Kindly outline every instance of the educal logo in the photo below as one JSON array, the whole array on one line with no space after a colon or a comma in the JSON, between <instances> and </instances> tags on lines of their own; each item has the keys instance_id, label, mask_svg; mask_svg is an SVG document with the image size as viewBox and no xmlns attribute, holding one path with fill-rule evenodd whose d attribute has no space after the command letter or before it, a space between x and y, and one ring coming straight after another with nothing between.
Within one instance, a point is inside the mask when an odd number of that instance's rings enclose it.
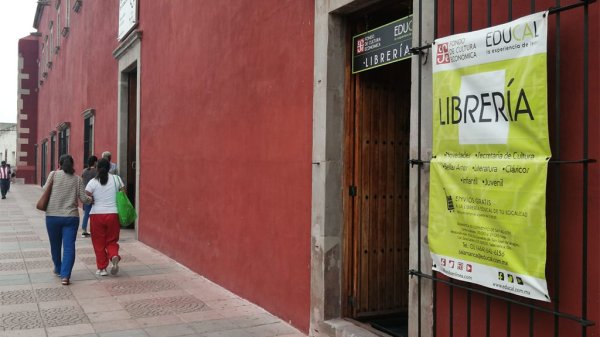
<instances>
[{"instance_id":1,"label":"educal logo","mask_svg":"<svg viewBox=\"0 0 600 337\"><path fill-rule=\"evenodd\" d=\"M364 38L360 38L362 39L357 40L356 51L357 54L360 53L364 52L365 47L365 43Z\"/></svg>"},{"instance_id":2,"label":"educal logo","mask_svg":"<svg viewBox=\"0 0 600 337\"><path fill-rule=\"evenodd\" d=\"M518 24L501 29L497 29L489 32L486 35L486 47L494 47L503 44L521 43L528 40L533 40L539 38L539 34L536 20L532 22L527 22ZM526 47L526 44L522 45Z\"/></svg>"},{"instance_id":3,"label":"educal logo","mask_svg":"<svg viewBox=\"0 0 600 337\"><path fill-rule=\"evenodd\" d=\"M458 38L442 43L438 43L436 49L436 65L446 64L464 61L467 61L471 59L477 58L477 45L476 43L465 38Z\"/></svg>"},{"instance_id":4,"label":"educal logo","mask_svg":"<svg viewBox=\"0 0 600 337\"><path fill-rule=\"evenodd\" d=\"M445 64L450 63L450 59L448 43L441 43L437 45L437 52L436 63L439 64Z\"/></svg>"}]
</instances>

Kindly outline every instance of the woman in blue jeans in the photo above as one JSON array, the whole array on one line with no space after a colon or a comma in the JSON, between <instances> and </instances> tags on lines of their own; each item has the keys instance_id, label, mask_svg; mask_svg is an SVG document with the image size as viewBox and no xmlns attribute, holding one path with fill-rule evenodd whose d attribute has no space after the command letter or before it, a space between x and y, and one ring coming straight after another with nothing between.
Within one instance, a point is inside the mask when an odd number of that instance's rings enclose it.
<instances>
[{"instance_id":1,"label":"woman in blue jeans","mask_svg":"<svg viewBox=\"0 0 600 337\"><path fill-rule=\"evenodd\" d=\"M52 189L46 212L46 225L49 238L52 258L54 265L54 273L61 277L61 283L64 285L69 285L75 258L75 242L79 224L78 200L86 204L92 203L92 199L85 192L85 188L81 177L75 175L73 158L70 155L66 154L60 157L59 161L60 169L56 171L51 172L44 187L45 190L52 181Z\"/></svg>"},{"instance_id":2,"label":"woman in blue jeans","mask_svg":"<svg viewBox=\"0 0 600 337\"><path fill-rule=\"evenodd\" d=\"M88 160L88 167L83 170L82 174L82 178L84 186L87 186L88 182L92 179L96 177L97 173L96 164L98 160L97 156L91 155ZM87 231L88 221L92 205L93 204L83 204L83 209L84 213L81 226L82 228L82 232L81 237L89 237L90 233Z\"/></svg>"}]
</instances>

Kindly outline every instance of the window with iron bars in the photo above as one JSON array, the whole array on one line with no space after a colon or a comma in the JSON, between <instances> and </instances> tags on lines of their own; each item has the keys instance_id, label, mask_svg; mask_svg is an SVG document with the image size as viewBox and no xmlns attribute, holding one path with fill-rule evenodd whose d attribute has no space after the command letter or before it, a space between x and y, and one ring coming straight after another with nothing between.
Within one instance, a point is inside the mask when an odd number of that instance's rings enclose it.
<instances>
[{"instance_id":1,"label":"window with iron bars","mask_svg":"<svg viewBox=\"0 0 600 337\"><path fill-rule=\"evenodd\" d=\"M65 128L59 131L58 136L59 134L59 139L58 154L59 158L64 154L68 154L69 152L69 145L70 131L70 127L65 127Z\"/></svg>"},{"instance_id":2,"label":"window with iron bars","mask_svg":"<svg viewBox=\"0 0 600 337\"><path fill-rule=\"evenodd\" d=\"M83 159L83 164L86 168L89 158L93 153L94 127L94 115L90 115L84 118L84 131L83 150L84 154Z\"/></svg>"}]
</instances>

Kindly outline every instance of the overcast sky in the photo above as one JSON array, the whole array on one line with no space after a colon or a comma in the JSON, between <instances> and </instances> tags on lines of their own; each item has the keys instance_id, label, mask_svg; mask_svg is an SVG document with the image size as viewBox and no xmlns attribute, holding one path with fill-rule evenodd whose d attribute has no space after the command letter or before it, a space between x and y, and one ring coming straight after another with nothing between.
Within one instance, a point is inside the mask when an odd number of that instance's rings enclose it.
<instances>
[{"instance_id":1,"label":"overcast sky","mask_svg":"<svg viewBox=\"0 0 600 337\"><path fill-rule=\"evenodd\" d=\"M27 36L34 31L33 24L37 0L4 0L2 3L2 9L0 12L0 44L1 48L0 55L0 122L11 122L16 123L17 119L17 85L18 63L18 40L23 37Z\"/></svg>"}]
</instances>

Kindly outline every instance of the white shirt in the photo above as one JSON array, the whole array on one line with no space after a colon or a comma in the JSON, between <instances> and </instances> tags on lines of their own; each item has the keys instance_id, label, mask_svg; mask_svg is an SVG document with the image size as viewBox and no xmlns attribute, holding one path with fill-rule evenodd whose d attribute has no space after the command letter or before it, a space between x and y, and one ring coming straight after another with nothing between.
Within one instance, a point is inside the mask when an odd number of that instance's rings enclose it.
<instances>
[{"instance_id":1,"label":"white shirt","mask_svg":"<svg viewBox=\"0 0 600 337\"><path fill-rule=\"evenodd\" d=\"M10 171L8 167L6 166L2 167L0 167L0 179L9 179L10 177Z\"/></svg>"},{"instance_id":2,"label":"white shirt","mask_svg":"<svg viewBox=\"0 0 600 337\"><path fill-rule=\"evenodd\" d=\"M94 201L90 214L117 214L116 194L119 188L124 186L124 185L120 177L112 174L108 174L108 180L106 185L101 185L99 180L95 178L89 181L86 187L86 191L92 193Z\"/></svg>"}]
</instances>

